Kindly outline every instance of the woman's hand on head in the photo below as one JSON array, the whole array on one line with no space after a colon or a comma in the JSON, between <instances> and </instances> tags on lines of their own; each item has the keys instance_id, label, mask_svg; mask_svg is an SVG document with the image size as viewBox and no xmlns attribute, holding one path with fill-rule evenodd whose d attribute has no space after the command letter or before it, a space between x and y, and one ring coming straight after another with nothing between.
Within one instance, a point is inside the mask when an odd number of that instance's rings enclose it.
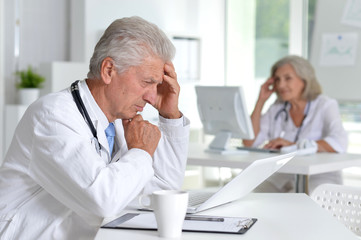
<instances>
[{"instance_id":1,"label":"woman's hand on head","mask_svg":"<svg viewBox=\"0 0 361 240\"><path fill-rule=\"evenodd\" d=\"M273 77L271 77L267 79L266 82L261 85L259 96L259 100L265 101L270 97L273 92L275 92L274 84L274 80L275 81Z\"/></svg>"}]
</instances>

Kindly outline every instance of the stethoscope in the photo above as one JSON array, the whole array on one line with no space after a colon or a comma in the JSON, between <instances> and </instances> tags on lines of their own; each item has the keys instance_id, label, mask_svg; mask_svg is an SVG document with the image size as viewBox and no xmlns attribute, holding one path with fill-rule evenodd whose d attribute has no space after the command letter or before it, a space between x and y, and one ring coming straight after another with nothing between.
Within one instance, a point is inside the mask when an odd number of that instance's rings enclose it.
<instances>
[{"instance_id":1,"label":"stethoscope","mask_svg":"<svg viewBox=\"0 0 361 240\"><path fill-rule=\"evenodd\" d=\"M304 121L308 114L310 109L310 105L311 105L310 101L308 101L306 107L304 116L301 122L300 126L297 131L294 142L298 142L297 141L299 137L300 132L303 125ZM275 121L284 111L285 115L285 122L287 122L289 118L289 113L288 115L287 107L289 103L289 102L286 101L284 104L283 108L278 111L275 116Z\"/></svg>"},{"instance_id":2,"label":"stethoscope","mask_svg":"<svg viewBox=\"0 0 361 240\"><path fill-rule=\"evenodd\" d=\"M79 92L79 88L78 84L79 80L78 80L71 84L71 92L74 100L80 113L81 113L84 119L88 125L93 135L92 142L94 141L95 146L96 150L99 155L101 154L101 146L98 140L97 133L97 132L90 118L88 113L82 100Z\"/></svg>"}]
</instances>

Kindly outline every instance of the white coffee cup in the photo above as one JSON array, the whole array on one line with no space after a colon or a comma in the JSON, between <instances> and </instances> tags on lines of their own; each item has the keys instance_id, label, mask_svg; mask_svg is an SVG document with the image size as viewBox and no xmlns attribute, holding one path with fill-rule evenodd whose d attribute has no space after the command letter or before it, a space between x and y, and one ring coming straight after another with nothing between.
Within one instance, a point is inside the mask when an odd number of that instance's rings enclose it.
<instances>
[{"instance_id":1,"label":"white coffee cup","mask_svg":"<svg viewBox=\"0 0 361 240\"><path fill-rule=\"evenodd\" d=\"M180 238L182 233L182 228L188 204L188 193L185 191L167 190L154 191L151 195L143 195L139 197L139 204L143 207L153 209L156 219L159 237L174 238ZM143 202L144 198L149 198L150 202L148 205Z\"/></svg>"}]
</instances>

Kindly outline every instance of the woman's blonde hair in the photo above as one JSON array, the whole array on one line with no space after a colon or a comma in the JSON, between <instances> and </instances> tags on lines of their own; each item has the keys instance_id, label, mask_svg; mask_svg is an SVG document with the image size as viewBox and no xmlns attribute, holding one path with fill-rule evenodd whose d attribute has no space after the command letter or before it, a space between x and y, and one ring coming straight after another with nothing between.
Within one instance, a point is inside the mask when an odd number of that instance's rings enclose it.
<instances>
[{"instance_id":1,"label":"woman's blonde hair","mask_svg":"<svg viewBox=\"0 0 361 240\"><path fill-rule=\"evenodd\" d=\"M272 66L271 71L271 77L273 77L278 68L286 64L290 64L293 68L298 77L300 77L305 83L305 87L302 94L302 98L303 98L309 101L313 100L322 93L321 87L318 81L317 81L314 69L310 63L305 59L299 56L294 55L290 55L283 58L279 60ZM278 93L277 94L278 100L280 100Z\"/></svg>"}]
</instances>

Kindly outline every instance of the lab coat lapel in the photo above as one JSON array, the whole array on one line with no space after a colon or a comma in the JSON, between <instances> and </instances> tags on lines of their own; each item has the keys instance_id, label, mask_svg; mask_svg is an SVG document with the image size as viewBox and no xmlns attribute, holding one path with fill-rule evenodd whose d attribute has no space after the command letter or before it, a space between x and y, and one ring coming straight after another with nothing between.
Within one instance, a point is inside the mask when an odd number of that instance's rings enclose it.
<instances>
[{"instance_id":1,"label":"lab coat lapel","mask_svg":"<svg viewBox=\"0 0 361 240\"><path fill-rule=\"evenodd\" d=\"M97 128L97 132L98 140L102 147L102 149L105 149L109 154L109 145L106 137L105 132L106 127L102 126L101 122L95 121L96 122L98 126L95 128ZM96 126L95 123L94 125Z\"/></svg>"},{"instance_id":2,"label":"lab coat lapel","mask_svg":"<svg viewBox=\"0 0 361 240\"><path fill-rule=\"evenodd\" d=\"M122 145L126 145L126 143L124 137L124 129L122 124L122 120L116 120L114 123L116 135L115 138L120 149L122 149L125 147Z\"/></svg>"}]
</instances>

